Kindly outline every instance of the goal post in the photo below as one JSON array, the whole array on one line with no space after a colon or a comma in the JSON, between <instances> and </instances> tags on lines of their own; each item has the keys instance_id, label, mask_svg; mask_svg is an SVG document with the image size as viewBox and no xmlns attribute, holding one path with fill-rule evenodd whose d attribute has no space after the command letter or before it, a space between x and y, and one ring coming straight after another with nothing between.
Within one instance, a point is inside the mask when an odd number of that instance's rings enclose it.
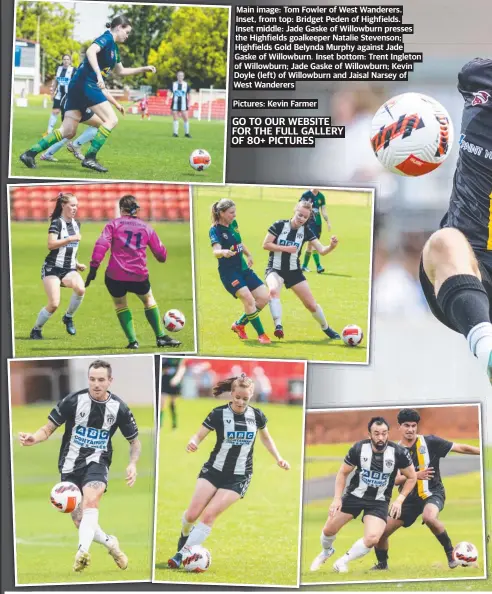
<instances>
[{"instance_id":1,"label":"goal post","mask_svg":"<svg viewBox=\"0 0 492 594\"><path fill-rule=\"evenodd\" d=\"M226 105L226 101L227 97L225 89L216 89L212 87L210 88L200 88L198 95L198 106L194 115L199 120L205 120L209 121L214 120L221 120L225 119Z\"/></svg>"}]
</instances>

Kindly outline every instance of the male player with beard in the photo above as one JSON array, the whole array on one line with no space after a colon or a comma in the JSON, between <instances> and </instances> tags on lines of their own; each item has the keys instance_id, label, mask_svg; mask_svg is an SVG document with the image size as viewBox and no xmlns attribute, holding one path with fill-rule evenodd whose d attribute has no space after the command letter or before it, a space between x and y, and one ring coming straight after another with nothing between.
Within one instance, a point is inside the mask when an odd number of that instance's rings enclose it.
<instances>
[{"instance_id":1,"label":"male player with beard","mask_svg":"<svg viewBox=\"0 0 492 594\"><path fill-rule=\"evenodd\" d=\"M400 515L403 502L408 494L413 490L417 480L414 466L410 457L405 449L389 440L389 423L382 417L372 417L368 424L369 438L355 443L350 449L336 476L334 497L329 509L329 515L321 534L321 544L323 549L311 564L311 571L317 571L335 552L333 545L337 534L345 524L363 513L364 536L354 543L347 553L334 563L333 568L336 572L344 573L348 572L348 563L366 555L377 544L385 529L388 516L397 519ZM398 496L390 505L391 494L398 471L407 479ZM348 477L353 472L353 476L345 493L342 497Z\"/></svg>"},{"instance_id":2,"label":"male player with beard","mask_svg":"<svg viewBox=\"0 0 492 594\"><path fill-rule=\"evenodd\" d=\"M444 508L445 496L445 491L440 472L439 463L450 451L462 454L480 455L480 449L474 446L450 442L434 435L425 435L418 434L419 413L412 409L402 409L398 415L398 430L401 436L399 444L405 448L411 457L417 472L417 483L402 505L400 518L389 518L383 535L375 547L375 551L378 562L372 569L377 570L388 570L388 538L401 527L408 528L422 515L422 523L426 524L442 546L447 557L449 567L452 569L459 565L453 556L453 546L443 523L439 518L439 513ZM406 481L406 477L398 476L395 483L402 489Z\"/></svg>"},{"instance_id":3,"label":"male player with beard","mask_svg":"<svg viewBox=\"0 0 492 594\"><path fill-rule=\"evenodd\" d=\"M73 571L80 572L90 565L89 548L93 541L105 546L119 568L125 570L128 565L128 557L121 551L117 538L106 534L99 525L99 507L102 496L107 490L109 469L113 451L111 439L118 428L130 444L130 459L126 471L126 481L129 488L134 485L137 475L136 465L141 451L141 444L138 438L138 428L132 413L128 406L117 396L109 391L112 380L112 370L110 364L102 360L95 360L88 368L88 388L69 394L58 403L48 416L48 422L34 433L19 433L19 439L22 446L32 446L47 440L59 426L65 423L65 430L61 444L58 466L62 481L72 482L78 486L83 496L81 504L72 512L72 518L79 532L79 543L73 567Z\"/></svg>"}]
</instances>

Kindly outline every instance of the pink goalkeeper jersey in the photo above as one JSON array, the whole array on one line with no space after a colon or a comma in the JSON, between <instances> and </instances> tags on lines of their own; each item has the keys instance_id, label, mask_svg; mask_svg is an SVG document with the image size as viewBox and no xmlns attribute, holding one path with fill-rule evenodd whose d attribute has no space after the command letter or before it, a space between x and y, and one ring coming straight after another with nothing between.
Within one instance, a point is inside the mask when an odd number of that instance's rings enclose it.
<instances>
[{"instance_id":1,"label":"pink goalkeeper jersey","mask_svg":"<svg viewBox=\"0 0 492 594\"><path fill-rule=\"evenodd\" d=\"M96 243L93 251L90 266L98 268L103 260L108 249L112 250L106 273L108 277L114 280L140 282L146 280L149 276L147 265L146 248L149 246L156 259L160 262L166 262L167 251L154 230L145 222L140 219L130 216L123 216L107 223Z\"/></svg>"}]
</instances>

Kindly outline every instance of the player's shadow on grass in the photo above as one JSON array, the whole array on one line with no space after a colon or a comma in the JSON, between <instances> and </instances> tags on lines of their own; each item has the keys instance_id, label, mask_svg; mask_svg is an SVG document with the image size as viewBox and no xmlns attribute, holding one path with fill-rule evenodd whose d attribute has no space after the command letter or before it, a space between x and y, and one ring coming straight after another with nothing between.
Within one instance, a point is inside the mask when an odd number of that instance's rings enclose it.
<instances>
[{"instance_id":1,"label":"player's shadow on grass","mask_svg":"<svg viewBox=\"0 0 492 594\"><path fill-rule=\"evenodd\" d=\"M348 278L352 278L352 275L336 273L328 272L324 272L322 273L318 273L319 276L326 276L337 277Z\"/></svg>"}]
</instances>

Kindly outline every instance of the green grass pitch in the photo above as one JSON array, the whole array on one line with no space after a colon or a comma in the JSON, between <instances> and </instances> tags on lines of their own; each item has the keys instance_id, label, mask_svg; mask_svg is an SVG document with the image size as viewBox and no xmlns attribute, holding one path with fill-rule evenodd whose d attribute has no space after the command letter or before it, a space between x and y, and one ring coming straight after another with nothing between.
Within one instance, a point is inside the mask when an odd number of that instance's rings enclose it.
<instances>
[{"instance_id":1,"label":"green grass pitch","mask_svg":"<svg viewBox=\"0 0 492 594\"><path fill-rule=\"evenodd\" d=\"M479 568L461 567L450 570L441 546L428 528L417 521L411 528L398 530L390 539L390 571L376 574L369 569L375 562L375 555L370 553L362 559L351 562L348 574L337 574L332 569L333 561L340 557L363 533L362 523L358 520L352 521L341 530L334 544L336 554L318 572L311 572L308 567L320 550L319 535L326 520L330 499L313 502L303 507L303 537L301 571L301 583L305 585L327 582L337 582L335 586L309 587L318 590L354 590L354 585L341 588L342 583L386 580L375 584L357 584L356 589L363 591L393 591L397 588L402 591L465 591L490 589L490 580L479 579L464 581L455 578L475 578L484 576L484 562L482 512L480 473L474 472L444 478L447 496L445 508L439 515L454 543L464 540L473 542L478 549L480 564ZM316 462L306 462L304 477L313 477L321 475L310 466L316 466ZM306 448L306 456L326 453L315 446ZM339 456L341 447L346 453L351 444L337 444L334 456ZM403 582L410 579L427 580L420 582ZM455 581L436 581L450 578ZM390 584L390 580L399 582Z\"/></svg>"},{"instance_id":2,"label":"green grass pitch","mask_svg":"<svg viewBox=\"0 0 492 594\"><path fill-rule=\"evenodd\" d=\"M212 565L206 573L196 574L167 569L167 559L175 553L181 525L181 517L191 498L199 471L215 443L215 435L209 434L196 453L188 454L185 450L188 440L198 429L210 410L223 403L212 399L178 400L178 430L171 431L169 418L165 417L159 445L159 478L157 506L155 576L156 581L173 582L231 584L246 584L295 586L297 582L300 498L302 467L302 436L303 416L301 407L267 404L259 405L269 419L268 428L281 454L291 465L291 471L281 470L258 439L255 445L253 478L245 498L236 503L217 519L211 534L203 545L211 551Z\"/></svg>"},{"instance_id":3,"label":"green grass pitch","mask_svg":"<svg viewBox=\"0 0 492 594\"><path fill-rule=\"evenodd\" d=\"M125 483L125 470L128 463L129 448L128 443L118 431L113 438L114 455L110 470L108 492L103 496L100 508L100 524L103 530L118 537L122 550L129 556L129 567L124 572L118 568L103 546L93 543L91 549L91 566L82 573L73 573L72 566L78 543L78 534L69 514L62 514L53 509L49 501L50 490L59 480L57 462L62 433L62 427L47 441L32 447L22 448L16 438L19 431L33 432L45 423L51 408L44 406L25 406L12 408L13 464L17 570L17 584L50 584L149 580L151 575L154 496L154 478L155 458L153 409L148 407L131 407L139 426L142 453L138 466L138 477L134 487L130 488Z\"/></svg>"},{"instance_id":4,"label":"green grass pitch","mask_svg":"<svg viewBox=\"0 0 492 594\"><path fill-rule=\"evenodd\" d=\"M87 355L96 352L100 354L127 354L133 352L126 349L127 341L114 311L113 303L104 283L104 272L109 254L101 266L96 279L87 290L84 300L74 317L77 332L76 336L68 335L61 321L69 301L71 290L61 289L61 305L43 329L44 341L29 340L29 333L41 308L46 304L46 297L40 276L41 266L48 251L46 246L48 223L11 222L11 242L15 353L16 357L26 357ZM184 343L179 348L180 352L194 351L192 271L189 223L156 223L152 224L168 251L168 261L163 264L158 263L149 252L148 265L153 293L162 315L169 309L177 308L183 312L187 321L184 329L175 336ZM134 323L140 348L136 353L167 351L172 349L157 349L154 334L145 317L143 305L135 295L128 293L128 302L133 314ZM94 244L103 229L105 222L82 223L82 240L78 255L80 261L88 266Z\"/></svg>"},{"instance_id":5,"label":"green grass pitch","mask_svg":"<svg viewBox=\"0 0 492 594\"><path fill-rule=\"evenodd\" d=\"M101 180L115 179L124 181L133 180L202 183L223 183L225 121L200 121L192 119L190 125L191 139L185 138L182 121L180 121L180 138L172 138L172 118L165 116L154 116L149 120L141 120L140 115L119 115L119 123L102 149L98 158L110 171L102 174L85 168L63 147L56 155L58 163L44 162L36 158L37 168L32 170L25 167L19 160L20 155L39 140L47 127L50 111L39 106L31 106L27 108L13 107L11 165L11 176L46 178L94 179ZM189 164L189 156L197 147L207 150L212 158L212 163L206 171L200 172L193 170ZM76 132L79 136L86 128L82 123ZM89 147L87 143L83 151ZM56 127L60 125L59 118Z\"/></svg>"},{"instance_id":6,"label":"green grass pitch","mask_svg":"<svg viewBox=\"0 0 492 594\"><path fill-rule=\"evenodd\" d=\"M247 325L249 340L241 341L229 328L242 312L242 305L224 289L217 271L217 261L212 252L209 240L210 209L213 202L223 197L230 197L236 202L239 227L243 241L253 255L255 272L263 279L268 257L262 245L269 226L276 220L290 218L294 207L303 190L287 188L230 186L224 187L194 187L194 217L198 330L201 354L209 355L307 359L321 361L352 362L366 363L367 357L369 310L370 262L372 211L368 194L324 192L327 199L327 209L332 226L332 233L338 236L340 244L335 251L320 259L327 272L318 275L315 271L305 274L313 294L323 308L329 324L339 332L348 324L358 324L366 335L361 345L355 348L346 347L342 341L331 341L323 334L318 325L292 291L282 289L283 320L285 339L279 342L273 335L274 327L268 306L260 315L266 332L272 340L272 345L261 345L257 340L255 330ZM322 243L328 244L330 235L323 220Z\"/></svg>"}]
</instances>

